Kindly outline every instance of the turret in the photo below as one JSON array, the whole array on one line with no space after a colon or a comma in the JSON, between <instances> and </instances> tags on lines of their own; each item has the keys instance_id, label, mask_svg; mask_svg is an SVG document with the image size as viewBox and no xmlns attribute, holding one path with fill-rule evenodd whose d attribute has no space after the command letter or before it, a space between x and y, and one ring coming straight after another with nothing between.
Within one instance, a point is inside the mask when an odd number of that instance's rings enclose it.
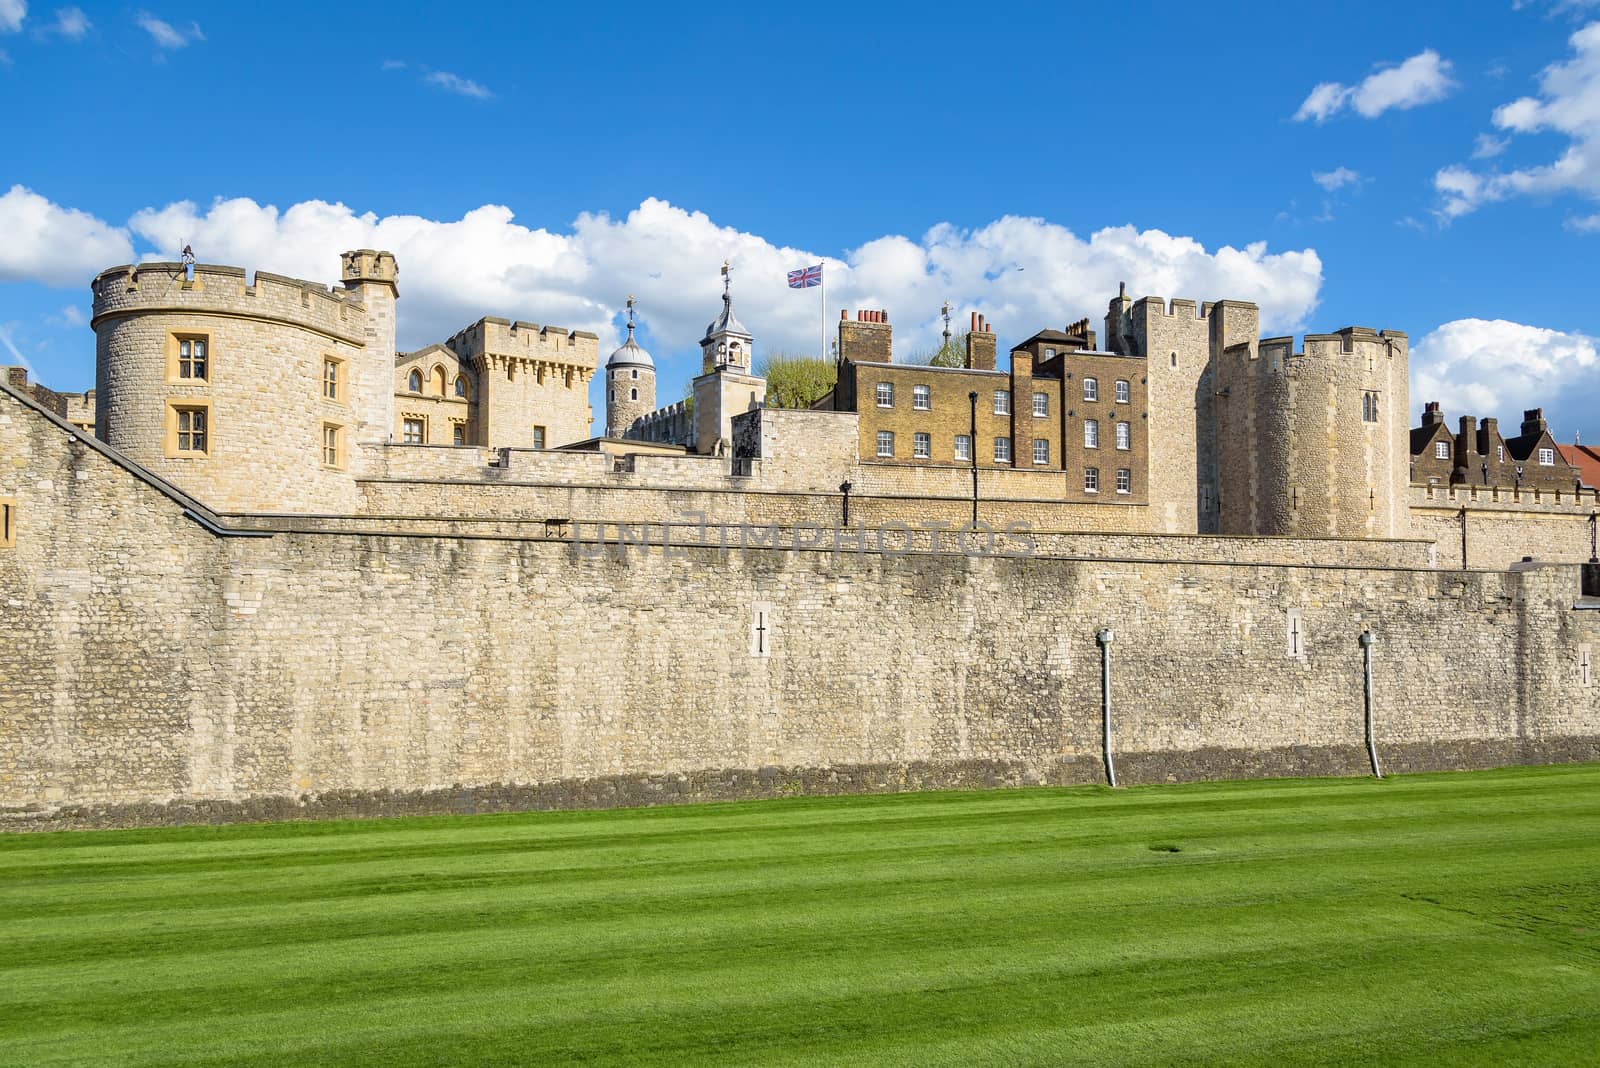
<instances>
[{"instance_id":1,"label":"turret","mask_svg":"<svg viewBox=\"0 0 1600 1068\"><path fill-rule=\"evenodd\" d=\"M398 269L394 255L387 251L360 249L341 254L341 279L346 290L367 312L364 333L366 344L360 357L347 369L350 404L355 419L351 438L357 442L383 442L392 435L394 423L394 402L392 380L395 357L395 331Z\"/></svg>"},{"instance_id":2,"label":"turret","mask_svg":"<svg viewBox=\"0 0 1600 1068\"><path fill-rule=\"evenodd\" d=\"M627 301L627 336L624 344L613 352L606 366L606 424L604 436L611 438L622 438L638 419L655 409L656 373L651 355L637 344L635 337L634 298L630 295Z\"/></svg>"}]
</instances>

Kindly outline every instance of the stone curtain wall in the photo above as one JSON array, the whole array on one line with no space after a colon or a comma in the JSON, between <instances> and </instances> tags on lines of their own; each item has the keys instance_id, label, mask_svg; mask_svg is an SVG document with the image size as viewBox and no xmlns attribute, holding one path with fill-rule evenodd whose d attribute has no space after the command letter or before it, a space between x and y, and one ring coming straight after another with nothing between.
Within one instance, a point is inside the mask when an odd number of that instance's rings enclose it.
<instances>
[{"instance_id":1,"label":"stone curtain wall","mask_svg":"<svg viewBox=\"0 0 1600 1068\"><path fill-rule=\"evenodd\" d=\"M1411 536L1435 542L1438 565L1445 568L1461 567L1461 508L1467 509L1467 564L1474 568L1504 568L1527 557L1546 562L1579 563L1590 559L1590 517L1600 511L1600 495L1587 490L1580 493L1464 487L1413 486L1409 488Z\"/></svg>"},{"instance_id":2,"label":"stone curtain wall","mask_svg":"<svg viewBox=\"0 0 1600 1068\"><path fill-rule=\"evenodd\" d=\"M1600 756L1600 715L1579 671L1580 648L1600 639L1600 613L1575 612L1576 568L1501 573L702 549L586 553L568 542L392 534L280 533L268 538L219 537L185 516L179 503L7 393L0 393L0 495L19 498L18 545L0 555L0 821L11 827L643 801L950 785L1097 781L1101 773L1097 628L1113 626L1115 749L1123 782L1362 769L1360 629L1377 633L1378 734L1388 768L1402 770ZM1288 609L1299 609L1303 658L1286 655Z\"/></svg>"}]
</instances>

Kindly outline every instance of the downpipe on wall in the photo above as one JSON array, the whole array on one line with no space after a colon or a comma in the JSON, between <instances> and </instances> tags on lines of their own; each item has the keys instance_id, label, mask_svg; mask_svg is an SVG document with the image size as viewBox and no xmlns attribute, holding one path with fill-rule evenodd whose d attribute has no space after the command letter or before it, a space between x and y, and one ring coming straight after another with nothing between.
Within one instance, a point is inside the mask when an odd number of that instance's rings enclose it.
<instances>
[{"instance_id":1,"label":"downpipe on wall","mask_svg":"<svg viewBox=\"0 0 1600 1068\"><path fill-rule=\"evenodd\" d=\"M1365 740L1373 776L1379 779L1383 778L1376 749L1374 723L1373 652L1374 637L1369 630L1363 630L1358 640L1363 653L1364 685L1364 718Z\"/></svg>"},{"instance_id":2,"label":"downpipe on wall","mask_svg":"<svg viewBox=\"0 0 1600 1068\"><path fill-rule=\"evenodd\" d=\"M1105 770L1108 786L1117 787L1113 758L1111 706L1111 654L1110 647L1115 635L1111 628L1102 628L1096 634L1096 639L1101 651L1101 685L1102 741Z\"/></svg>"}]
</instances>

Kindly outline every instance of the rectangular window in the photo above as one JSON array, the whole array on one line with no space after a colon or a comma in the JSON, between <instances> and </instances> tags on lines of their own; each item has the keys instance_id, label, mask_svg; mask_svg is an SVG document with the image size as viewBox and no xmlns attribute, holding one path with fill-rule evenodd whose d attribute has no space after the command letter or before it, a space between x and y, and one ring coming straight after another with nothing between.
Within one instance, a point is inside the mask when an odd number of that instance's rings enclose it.
<instances>
[{"instance_id":1,"label":"rectangular window","mask_svg":"<svg viewBox=\"0 0 1600 1068\"><path fill-rule=\"evenodd\" d=\"M913 453L915 458L929 459L931 451L931 439L929 434L920 432L913 435Z\"/></svg>"},{"instance_id":2,"label":"rectangular window","mask_svg":"<svg viewBox=\"0 0 1600 1068\"><path fill-rule=\"evenodd\" d=\"M892 383L886 382L879 382L876 387L876 402L879 407L893 407L894 401L894 388Z\"/></svg>"},{"instance_id":3,"label":"rectangular window","mask_svg":"<svg viewBox=\"0 0 1600 1068\"><path fill-rule=\"evenodd\" d=\"M881 457L894 457L894 433L889 431L878 431L876 435L876 456Z\"/></svg>"},{"instance_id":4,"label":"rectangular window","mask_svg":"<svg viewBox=\"0 0 1600 1068\"><path fill-rule=\"evenodd\" d=\"M201 336L182 336L177 338L177 378L181 380L208 381L208 338Z\"/></svg>"},{"instance_id":5,"label":"rectangular window","mask_svg":"<svg viewBox=\"0 0 1600 1068\"><path fill-rule=\"evenodd\" d=\"M323 375L323 394L326 399L333 401L341 401L341 388L340 361L325 357Z\"/></svg>"},{"instance_id":6,"label":"rectangular window","mask_svg":"<svg viewBox=\"0 0 1600 1068\"><path fill-rule=\"evenodd\" d=\"M1033 463L1041 465L1050 463L1049 450L1049 442L1045 439L1035 439L1033 443Z\"/></svg>"},{"instance_id":7,"label":"rectangular window","mask_svg":"<svg viewBox=\"0 0 1600 1068\"><path fill-rule=\"evenodd\" d=\"M1098 448L1099 437L1098 432L1098 421L1093 419L1084 420L1083 428L1084 434L1084 448Z\"/></svg>"},{"instance_id":8,"label":"rectangular window","mask_svg":"<svg viewBox=\"0 0 1600 1068\"><path fill-rule=\"evenodd\" d=\"M1503 445L1497 446L1497 455L1498 461L1503 463L1505 459L1505 450Z\"/></svg>"},{"instance_id":9,"label":"rectangular window","mask_svg":"<svg viewBox=\"0 0 1600 1068\"><path fill-rule=\"evenodd\" d=\"M0 548L11 548L15 547L17 508L15 498L0 498Z\"/></svg>"},{"instance_id":10,"label":"rectangular window","mask_svg":"<svg viewBox=\"0 0 1600 1068\"><path fill-rule=\"evenodd\" d=\"M1116 470L1116 492L1120 494L1127 494L1131 493L1131 469L1125 468L1121 468Z\"/></svg>"},{"instance_id":11,"label":"rectangular window","mask_svg":"<svg viewBox=\"0 0 1600 1068\"><path fill-rule=\"evenodd\" d=\"M1010 413L1010 393L1006 390L995 390L993 397L993 414L1000 415L1005 415Z\"/></svg>"},{"instance_id":12,"label":"rectangular window","mask_svg":"<svg viewBox=\"0 0 1600 1068\"><path fill-rule=\"evenodd\" d=\"M1367 422L1378 422L1378 395L1374 392L1368 391L1363 394L1363 420Z\"/></svg>"},{"instance_id":13,"label":"rectangular window","mask_svg":"<svg viewBox=\"0 0 1600 1068\"><path fill-rule=\"evenodd\" d=\"M465 426L458 423L454 424L452 432L453 444L457 446L462 446L466 444Z\"/></svg>"},{"instance_id":14,"label":"rectangular window","mask_svg":"<svg viewBox=\"0 0 1600 1068\"><path fill-rule=\"evenodd\" d=\"M546 446L546 428L543 426L534 426L532 433L532 447L537 450L543 450Z\"/></svg>"},{"instance_id":15,"label":"rectangular window","mask_svg":"<svg viewBox=\"0 0 1600 1068\"><path fill-rule=\"evenodd\" d=\"M1436 458L1443 459L1448 459L1450 455L1450 447L1448 442L1440 441L1435 443L1435 452Z\"/></svg>"},{"instance_id":16,"label":"rectangular window","mask_svg":"<svg viewBox=\"0 0 1600 1068\"><path fill-rule=\"evenodd\" d=\"M1129 381L1125 380L1117 380L1115 383L1115 402L1121 404L1131 403L1131 387Z\"/></svg>"},{"instance_id":17,"label":"rectangular window","mask_svg":"<svg viewBox=\"0 0 1600 1068\"><path fill-rule=\"evenodd\" d=\"M1099 485L1099 475L1098 468L1092 467L1086 467L1084 470L1084 491L1087 493L1098 493Z\"/></svg>"},{"instance_id":18,"label":"rectangular window","mask_svg":"<svg viewBox=\"0 0 1600 1068\"><path fill-rule=\"evenodd\" d=\"M994 442L994 463L1009 463L1012 458L1012 443L1010 437L995 437Z\"/></svg>"},{"instance_id":19,"label":"rectangular window","mask_svg":"<svg viewBox=\"0 0 1600 1068\"><path fill-rule=\"evenodd\" d=\"M954 440L954 458L959 461L972 461L972 445L971 436L964 434L957 434Z\"/></svg>"},{"instance_id":20,"label":"rectangular window","mask_svg":"<svg viewBox=\"0 0 1600 1068\"><path fill-rule=\"evenodd\" d=\"M914 410L926 411L931 409L931 388L927 385L913 385L913 406Z\"/></svg>"},{"instance_id":21,"label":"rectangular window","mask_svg":"<svg viewBox=\"0 0 1600 1068\"><path fill-rule=\"evenodd\" d=\"M1032 405L1032 412L1035 417L1044 417L1048 416L1048 394L1037 392L1033 394Z\"/></svg>"},{"instance_id":22,"label":"rectangular window","mask_svg":"<svg viewBox=\"0 0 1600 1068\"><path fill-rule=\"evenodd\" d=\"M1539 451L1539 464L1543 466L1554 466L1554 450L1550 448L1541 448Z\"/></svg>"},{"instance_id":23,"label":"rectangular window","mask_svg":"<svg viewBox=\"0 0 1600 1068\"><path fill-rule=\"evenodd\" d=\"M1127 422L1118 422L1115 427L1116 443L1116 448L1122 450L1127 450L1131 448L1131 425Z\"/></svg>"},{"instance_id":24,"label":"rectangular window","mask_svg":"<svg viewBox=\"0 0 1600 1068\"><path fill-rule=\"evenodd\" d=\"M174 409L176 421L176 449L178 453L203 455L208 452L208 410L204 408L189 408L179 407Z\"/></svg>"},{"instance_id":25,"label":"rectangular window","mask_svg":"<svg viewBox=\"0 0 1600 1068\"><path fill-rule=\"evenodd\" d=\"M425 420L418 418L405 418L403 422L403 442L407 444L423 444L426 438L425 425Z\"/></svg>"},{"instance_id":26,"label":"rectangular window","mask_svg":"<svg viewBox=\"0 0 1600 1068\"><path fill-rule=\"evenodd\" d=\"M1087 377L1083 379L1083 399L1087 401L1096 401L1098 398L1098 386L1097 379L1092 377Z\"/></svg>"},{"instance_id":27,"label":"rectangular window","mask_svg":"<svg viewBox=\"0 0 1600 1068\"><path fill-rule=\"evenodd\" d=\"M324 466L336 468L342 467L342 428L334 424L324 424L322 432L322 462Z\"/></svg>"}]
</instances>

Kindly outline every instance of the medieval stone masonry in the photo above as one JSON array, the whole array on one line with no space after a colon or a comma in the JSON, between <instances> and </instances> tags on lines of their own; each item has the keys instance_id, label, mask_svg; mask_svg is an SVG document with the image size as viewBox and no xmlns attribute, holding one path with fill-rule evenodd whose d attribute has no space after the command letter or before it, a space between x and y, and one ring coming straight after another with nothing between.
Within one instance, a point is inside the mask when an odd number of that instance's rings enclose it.
<instances>
[{"instance_id":1,"label":"medieval stone masonry","mask_svg":"<svg viewBox=\"0 0 1600 1068\"><path fill-rule=\"evenodd\" d=\"M837 387L812 410L768 409L753 355L758 338L735 314L732 268L705 338L692 402L656 407L655 362L633 335L601 365L594 335L489 316L415 353L394 349L400 265L386 251L343 253L336 287L231 267L155 263L111 268L92 281L98 370L93 393L60 395L9 369L0 390L0 828L30 828L611 804L932 787L1101 781L1101 655L1112 659L1112 754L1123 782L1365 770L1361 634L1373 635L1377 747L1393 771L1600 757L1600 724L1589 660L1600 634L1600 568L1588 568L1596 491L1535 409L1512 438L1468 415L1453 434L1435 404L1410 428L1406 335L1357 327L1295 339L1257 337L1258 310L1245 302L1112 298L1100 334L1085 320L1036 330L999 365L996 330L976 312L956 368L896 363L888 311L863 309L839 322ZM596 436L586 396L600 373L608 408Z\"/></svg>"}]
</instances>

